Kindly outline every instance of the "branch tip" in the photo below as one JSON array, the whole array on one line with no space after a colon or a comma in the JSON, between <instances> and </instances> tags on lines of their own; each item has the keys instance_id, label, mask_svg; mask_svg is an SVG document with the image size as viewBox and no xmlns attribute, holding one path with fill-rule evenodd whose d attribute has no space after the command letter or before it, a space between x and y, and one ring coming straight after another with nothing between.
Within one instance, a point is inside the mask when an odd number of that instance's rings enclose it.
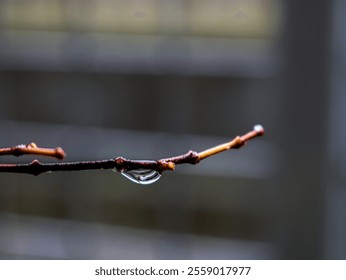
<instances>
[{"instance_id":1,"label":"branch tip","mask_svg":"<svg viewBox=\"0 0 346 280\"><path fill-rule=\"evenodd\" d=\"M254 130L258 132L259 134L259 136L263 136L264 134L264 129L262 125L258 124L254 126Z\"/></svg>"},{"instance_id":2,"label":"branch tip","mask_svg":"<svg viewBox=\"0 0 346 280\"><path fill-rule=\"evenodd\" d=\"M64 151L61 147L57 147L55 150L56 158L59 159L63 159L66 155L66 153Z\"/></svg>"}]
</instances>

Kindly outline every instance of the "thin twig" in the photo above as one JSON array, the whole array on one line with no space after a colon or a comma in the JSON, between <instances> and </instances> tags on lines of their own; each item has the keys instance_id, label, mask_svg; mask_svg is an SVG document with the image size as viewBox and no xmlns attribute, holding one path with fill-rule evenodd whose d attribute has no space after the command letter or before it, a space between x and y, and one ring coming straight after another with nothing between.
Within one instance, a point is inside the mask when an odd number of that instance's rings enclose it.
<instances>
[{"instance_id":1,"label":"thin twig","mask_svg":"<svg viewBox=\"0 0 346 280\"><path fill-rule=\"evenodd\" d=\"M31 163L25 164L0 164L0 172L23 173L38 175L45 172L62 171L77 171L84 170L107 169L115 169L121 172L139 169L149 169L157 171L161 173L167 170L174 170L176 165L185 163L196 164L206 158L230 149L237 149L243 146L247 141L264 134L264 130L262 126L256 125L253 130L242 136L237 136L232 141L214 147L198 153L194 151L190 151L182 155L156 160L132 160L121 157L118 157L111 159L96 161L65 162L59 163L42 163L37 160L33 160ZM64 151L60 148L53 149L39 148L34 144L21 145L11 148L0 149L0 155L13 155L17 156L27 154L34 154L39 155L52 156L60 159L65 155Z\"/></svg>"},{"instance_id":2,"label":"thin twig","mask_svg":"<svg viewBox=\"0 0 346 280\"><path fill-rule=\"evenodd\" d=\"M65 157L65 153L62 148L58 147L54 149L46 148L39 148L34 142L31 143L27 145L18 145L13 147L7 148L0 148L0 156L5 155L11 155L16 156L18 157L26 154L30 154L37 155L54 157L58 159L62 159Z\"/></svg>"},{"instance_id":3,"label":"thin twig","mask_svg":"<svg viewBox=\"0 0 346 280\"><path fill-rule=\"evenodd\" d=\"M198 155L200 160L204 159L210 156L212 156L218 153L231 149L237 149L241 147L249 140L256 137L261 136L264 134L264 130L262 126L260 125L256 125L253 130L244 135L240 137L240 136L235 137L232 141L214 147L201 152Z\"/></svg>"}]
</instances>

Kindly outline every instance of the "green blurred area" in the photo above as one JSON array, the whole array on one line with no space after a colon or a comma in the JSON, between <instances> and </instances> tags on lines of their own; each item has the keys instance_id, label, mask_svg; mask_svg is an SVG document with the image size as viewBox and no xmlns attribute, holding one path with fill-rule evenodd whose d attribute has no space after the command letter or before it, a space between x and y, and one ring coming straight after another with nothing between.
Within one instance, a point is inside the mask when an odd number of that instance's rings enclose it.
<instances>
[{"instance_id":1,"label":"green blurred area","mask_svg":"<svg viewBox=\"0 0 346 280\"><path fill-rule=\"evenodd\" d=\"M205 0L175 1L145 0L103 0L73 1L52 0L46 1L39 0L17 1L11 0L1 2L2 25L9 29L40 30L80 31L87 32L107 32L147 34L186 34L190 36L212 36L269 37L273 35L278 25L277 1L266 0L260 1L238 1L234 0L230 1L220 0L213 1Z\"/></svg>"}]
</instances>

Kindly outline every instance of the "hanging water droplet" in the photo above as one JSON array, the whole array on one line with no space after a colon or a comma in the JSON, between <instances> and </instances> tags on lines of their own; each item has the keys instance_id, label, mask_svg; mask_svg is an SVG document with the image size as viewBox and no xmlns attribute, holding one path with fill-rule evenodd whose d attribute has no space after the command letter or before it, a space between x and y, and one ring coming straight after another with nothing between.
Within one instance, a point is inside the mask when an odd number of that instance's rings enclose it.
<instances>
[{"instance_id":1,"label":"hanging water droplet","mask_svg":"<svg viewBox=\"0 0 346 280\"><path fill-rule=\"evenodd\" d=\"M134 170L125 171L121 172L121 174L130 180L134 182L139 184L146 185L151 184L159 180L161 176L161 174L157 171L149 169L136 169Z\"/></svg>"}]
</instances>

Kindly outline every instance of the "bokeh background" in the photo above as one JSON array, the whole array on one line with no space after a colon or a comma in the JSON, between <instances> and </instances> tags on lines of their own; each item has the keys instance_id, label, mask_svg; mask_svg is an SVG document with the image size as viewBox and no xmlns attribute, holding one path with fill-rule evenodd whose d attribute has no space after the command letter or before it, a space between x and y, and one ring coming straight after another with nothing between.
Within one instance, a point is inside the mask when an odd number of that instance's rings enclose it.
<instances>
[{"instance_id":1,"label":"bokeh background","mask_svg":"<svg viewBox=\"0 0 346 280\"><path fill-rule=\"evenodd\" d=\"M112 158L120 155L134 159L154 159L181 154L191 149L198 151L229 140L252 129L253 124L261 123L266 129L265 137L250 142L243 149L227 152L206 160L195 166L179 166L175 172L166 172L157 183L146 186L134 184L119 174L108 170L43 174L38 176L0 173L0 259L338 259L346 258L346 230L345 147L346 133L344 127L346 96L345 91L345 1L238 0L0 0L0 146L5 147L34 142L43 147L64 147L68 161ZM5 156L0 159L1 163L32 161L32 156L17 158Z\"/></svg>"}]
</instances>

